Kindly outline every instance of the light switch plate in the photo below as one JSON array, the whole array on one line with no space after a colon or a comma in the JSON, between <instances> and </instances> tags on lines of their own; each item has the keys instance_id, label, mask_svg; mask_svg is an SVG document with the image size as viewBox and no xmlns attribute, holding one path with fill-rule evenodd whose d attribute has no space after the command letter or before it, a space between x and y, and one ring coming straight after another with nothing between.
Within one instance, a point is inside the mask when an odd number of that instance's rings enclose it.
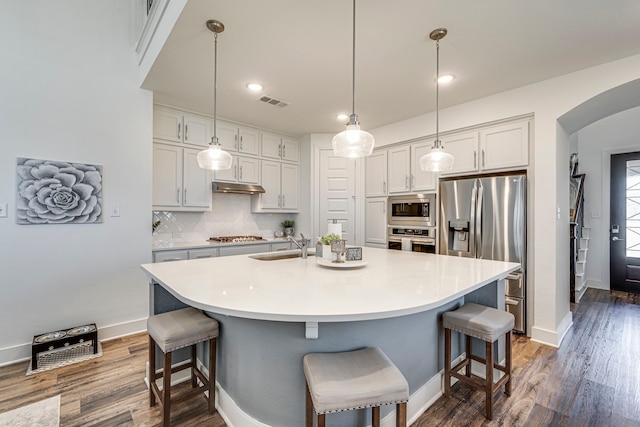
<instances>
[{"instance_id":1,"label":"light switch plate","mask_svg":"<svg viewBox=\"0 0 640 427\"><path fill-rule=\"evenodd\" d=\"M8 215L8 211L7 213L8 207L8 203L4 202L0 203L0 218L6 218Z\"/></svg>"},{"instance_id":2,"label":"light switch plate","mask_svg":"<svg viewBox=\"0 0 640 427\"><path fill-rule=\"evenodd\" d=\"M119 217L120 215L120 206L118 205L113 205L111 208L111 217Z\"/></svg>"}]
</instances>

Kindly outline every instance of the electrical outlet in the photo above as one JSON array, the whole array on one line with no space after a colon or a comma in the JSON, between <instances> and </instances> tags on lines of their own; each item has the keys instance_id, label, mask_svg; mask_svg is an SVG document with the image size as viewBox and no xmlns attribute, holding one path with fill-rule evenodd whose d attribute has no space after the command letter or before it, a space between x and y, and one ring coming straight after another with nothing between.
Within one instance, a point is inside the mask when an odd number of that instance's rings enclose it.
<instances>
[{"instance_id":1,"label":"electrical outlet","mask_svg":"<svg viewBox=\"0 0 640 427\"><path fill-rule=\"evenodd\" d=\"M4 202L2 203L0 203L0 217L2 218L6 218L8 215L8 211L7 213L8 207L8 203Z\"/></svg>"},{"instance_id":2,"label":"electrical outlet","mask_svg":"<svg viewBox=\"0 0 640 427\"><path fill-rule=\"evenodd\" d=\"M113 205L111 208L111 217L119 217L120 215L120 209L119 205Z\"/></svg>"},{"instance_id":3,"label":"electrical outlet","mask_svg":"<svg viewBox=\"0 0 640 427\"><path fill-rule=\"evenodd\" d=\"M591 218L594 219L599 219L600 217L600 212L598 211L592 211L591 214Z\"/></svg>"}]
</instances>

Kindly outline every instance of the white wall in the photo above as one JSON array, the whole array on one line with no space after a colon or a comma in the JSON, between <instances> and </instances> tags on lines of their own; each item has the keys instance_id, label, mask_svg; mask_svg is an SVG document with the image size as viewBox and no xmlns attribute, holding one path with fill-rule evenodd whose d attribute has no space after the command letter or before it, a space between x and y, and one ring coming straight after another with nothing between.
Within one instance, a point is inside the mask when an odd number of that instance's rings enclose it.
<instances>
[{"instance_id":1,"label":"white wall","mask_svg":"<svg viewBox=\"0 0 640 427\"><path fill-rule=\"evenodd\" d=\"M579 158L579 173L586 173L585 190L585 225L590 227L589 250L587 254L586 275L589 287L610 289L609 264L609 235L610 213L609 209L610 179L610 155L616 153L636 151L640 151L640 108L633 108L603 119L584 128L577 133L577 139Z\"/></svg>"},{"instance_id":2,"label":"white wall","mask_svg":"<svg viewBox=\"0 0 640 427\"><path fill-rule=\"evenodd\" d=\"M0 308L0 364L30 356L30 342L35 334L96 321L102 338L144 329L148 308L147 283L138 265L151 260L151 168L152 94L138 88L136 63L133 46L134 4L128 0L93 1L69 0L62 2L33 0L28 2L3 2L0 17L0 122L1 133L0 180L0 202L8 202L9 218L0 218L0 281L1 285ZM89 225L16 225L16 157L26 157L103 165L103 223ZM120 206L120 217L109 217L110 208Z\"/></svg>"},{"instance_id":3,"label":"white wall","mask_svg":"<svg viewBox=\"0 0 640 427\"><path fill-rule=\"evenodd\" d=\"M637 79L637 71L640 67L640 54L625 59L609 63L449 108L440 111L440 130L444 132L524 114L535 113L533 155L530 162L529 175L531 181L533 225L528 232L532 247L529 279L532 286L533 322L532 339L558 346L571 323L568 298L568 261L569 257L568 224L568 177L567 170L569 137L557 124L557 119L585 101L609 89ZM435 114L427 114L369 131L376 137L376 144L382 146L435 133ZM561 213L557 218L558 207Z\"/></svg>"}]
</instances>

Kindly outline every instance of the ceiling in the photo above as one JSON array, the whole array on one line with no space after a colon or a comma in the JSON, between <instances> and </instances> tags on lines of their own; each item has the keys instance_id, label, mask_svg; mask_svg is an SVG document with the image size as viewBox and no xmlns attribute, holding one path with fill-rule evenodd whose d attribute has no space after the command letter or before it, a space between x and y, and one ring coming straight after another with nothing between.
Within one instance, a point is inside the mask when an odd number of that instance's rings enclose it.
<instances>
[{"instance_id":1,"label":"ceiling","mask_svg":"<svg viewBox=\"0 0 640 427\"><path fill-rule=\"evenodd\" d=\"M363 129L371 129L435 110L436 43L429 39L430 30L446 27L450 33L440 42L440 73L455 75L455 80L447 86L440 85L440 107L443 108L640 53L640 2L636 0L484 0L358 0L356 14L356 111ZM227 28L218 37L217 117L236 121L293 135L340 132L345 126L334 117L339 112L351 113L352 69L352 2L348 0L305 1L301 0L189 0L170 36L144 82L143 87L154 91L154 101L213 115L213 34L204 25L208 19L221 20ZM244 86L252 80L264 85L262 93L289 103L283 108L257 101L259 94L249 92Z\"/></svg>"}]
</instances>

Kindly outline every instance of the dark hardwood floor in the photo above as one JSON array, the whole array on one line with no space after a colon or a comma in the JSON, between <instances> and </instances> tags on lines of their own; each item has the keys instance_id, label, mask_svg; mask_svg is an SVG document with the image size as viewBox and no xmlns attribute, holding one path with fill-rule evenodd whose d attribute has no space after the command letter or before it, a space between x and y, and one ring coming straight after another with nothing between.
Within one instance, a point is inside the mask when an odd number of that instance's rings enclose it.
<instances>
[{"instance_id":1,"label":"dark hardwood floor","mask_svg":"<svg viewBox=\"0 0 640 427\"><path fill-rule=\"evenodd\" d=\"M514 341L514 387L511 397L497 395L493 422L484 420L484 398L482 392L461 384L453 385L451 399L440 398L411 426L416 427L443 426L640 426L640 367L635 364L640 353L640 295L589 289L580 304L573 306L574 324L560 350L533 342L525 337L517 337ZM103 343L103 357L80 364L26 377L27 361L0 368L0 413L61 393L61 426L156 426L161 422L159 407L149 408L147 390L143 381L147 354L147 338L145 333ZM172 409L172 424L179 426L199 426L222 427L226 424L217 413L212 416L207 415L205 399L194 398Z\"/></svg>"}]
</instances>

